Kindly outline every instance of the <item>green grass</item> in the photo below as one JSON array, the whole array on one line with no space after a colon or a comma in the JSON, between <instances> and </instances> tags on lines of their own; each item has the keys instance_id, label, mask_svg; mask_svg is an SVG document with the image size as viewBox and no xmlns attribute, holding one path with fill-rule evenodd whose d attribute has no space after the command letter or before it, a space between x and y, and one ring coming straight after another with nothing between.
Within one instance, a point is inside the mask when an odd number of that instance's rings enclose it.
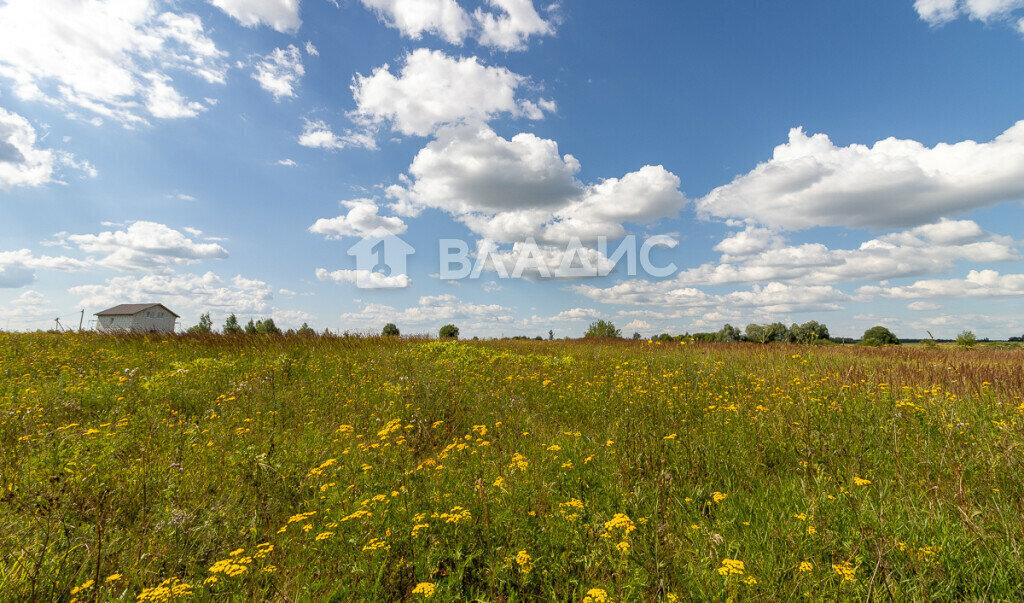
<instances>
[{"instance_id":1,"label":"green grass","mask_svg":"<svg viewBox=\"0 0 1024 603\"><path fill-rule=\"evenodd\" d=\"M1020 350L701 345L592 342L437 342L346 338L111 338L94 335L0 334L0 599L56 599L345 600L362 599L509 600L581 600L594 588L616 601L684 599L1016 599L1024 588L1023 455L1024 355Z\"/></svg>"}]
</instances>

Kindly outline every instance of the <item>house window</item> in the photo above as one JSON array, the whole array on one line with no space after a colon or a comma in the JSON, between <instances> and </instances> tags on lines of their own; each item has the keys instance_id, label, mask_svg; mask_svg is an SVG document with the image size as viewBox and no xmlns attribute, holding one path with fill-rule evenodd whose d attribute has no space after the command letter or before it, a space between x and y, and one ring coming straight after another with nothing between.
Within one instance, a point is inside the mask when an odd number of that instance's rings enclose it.
<instances>
[{"instance_id":1,"label":"house window","mask_svg":"<svg viewBox=\"0 0 1024 603\"><path fill-rule=\"evenodd\" d=\"M164 313L162 311L157 313L157 318L162 318L164 317Z\"/></svg>"},{"instance_id":2,"label":"house window","mask_svg":"<svg viewBox=\"0 0 1024 603\"><path fill-rule=\"evenodd\" d=\"M147 311L146 314L146 318L152 318L152 313L149 311Z\"/></svg>"}]
</instances>

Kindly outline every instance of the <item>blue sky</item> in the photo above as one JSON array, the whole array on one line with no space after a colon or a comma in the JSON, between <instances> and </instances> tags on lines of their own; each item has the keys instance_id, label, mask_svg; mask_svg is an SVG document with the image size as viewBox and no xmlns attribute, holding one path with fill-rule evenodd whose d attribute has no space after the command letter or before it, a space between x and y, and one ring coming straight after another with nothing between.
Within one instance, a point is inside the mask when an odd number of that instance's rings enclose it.
<instances>
[{"instance_id":1,"label":"blue sky","mask_svg":"<svg viewBox=\"0 0 1024 603\"><path fill-rule=\"evenodd\" d=\"M855 336L881 322L906 337L951 336L965 328L995 339L1023 333L1024 262L1020 258L1024 181L1024 7L1018 0L648 2L644 3L508 0L0 0L0 328L45 329L57 315L69 324L118 302L163 301L191 324L206 310L219 322L229 313L335 330L374 331L393 321L406 333L427 333L453 321L468 335L579 335L594 318L608 318L629 334L716 330L724 323L821 320L836 334ZM575 236L592 247L597 237L671 235L679 244L654 255L680 269L671 277L630 276L621 270L594 279L499 278L496 272L453 282L438 279L438 238L461 238L514 264L522 241L533 238L544 253L554 254ZM401 288L361 289L349 247L382 226L416 247Z\"/></svg>"}]
</instances>

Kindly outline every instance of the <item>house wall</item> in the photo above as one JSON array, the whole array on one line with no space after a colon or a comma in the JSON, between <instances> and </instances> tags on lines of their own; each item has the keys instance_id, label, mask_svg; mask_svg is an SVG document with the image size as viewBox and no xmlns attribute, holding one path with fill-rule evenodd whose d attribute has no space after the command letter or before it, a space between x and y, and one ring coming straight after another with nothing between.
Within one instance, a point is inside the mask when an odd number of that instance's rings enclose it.
<instances>
[{"instance_id":1,"label":"house wall","mask_svg":"<svg viewBox=\"0 0 1024 603\"><path fill-rule=\"evenodd\" d=\"M133 316L133 323L132 330L139 332L164 332L169 333L173 332L176 318L167 311L161 308L155 308L147 311L151 313L151 317L147 318L146 311L140 312ZM162 318L157 317L157 313L164 313Z\"/></svg>"},{"instance_id":2,"label":"house wall","mask_svg":"<svg viewBox=\"0 0 1024 603\"><path fill-rule=\"evenodd\" d=\"M134 316L122 315L124 316L98 316L97 329L102 332L131 331L134 323Z\"/></svg>"},{"instance_id":3,"label":"house wall","mask_svg":"<svg viewBox=\"0 0 1024 603\"><path fill-rule=\"evenodd\" d=\"M130 331L135 332L157 332L172 333L177 319L167 311L161 308L154 308L150 310L142 311L134 315L106 316L98 316L97 330L104 332ZM157 316L159 312L163 312L163 318ZM146 317L146 312L150 312L150 317Z\"/></svg>"}]
</instances>

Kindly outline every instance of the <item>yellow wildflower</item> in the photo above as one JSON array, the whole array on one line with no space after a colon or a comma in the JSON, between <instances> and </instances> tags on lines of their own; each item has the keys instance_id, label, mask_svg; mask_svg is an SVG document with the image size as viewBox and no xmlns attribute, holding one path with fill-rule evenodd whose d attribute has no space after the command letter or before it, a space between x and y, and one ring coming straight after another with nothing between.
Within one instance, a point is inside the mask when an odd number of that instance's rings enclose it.
<instances>
[{"instance_id":1,"label":"yellow wildflower","mask_svg":"<svg viewBox=\"0 0 1024 603\"><path fill-rule=\"evenodd\" d=\"M515 560L519 567L521 572L525 575L530 573L534 566L534 562L526 550L521 550L516 554Z\"/></svg>"},{"instance_id":2,"label":"yellow wildflower","mask_svg":"<svg viewBox=\"0 0 1024 603\"><path fill-rule=\"evenodd\" d=\"M742 561L731 559L723 558L721 567L717 570L719 574L724 576L733 575L743 575L745 567Z\"/></svg>"},{"instance_id":3,"label":"yellow wildflower","mask_svg":"<svg viewBox=\"0 0 1024 603\"><path fill-rule=\"evenodd\" d=\"M71 595L79 594L78 593L89 588L94 584L94 580L87 580L87 581L71 590Z\"/></svg>"},{"instance_id":4,"label":"yellow wildflower","mask_svg":"<svg viewBox=\"0 0 1024 603\"><path fill-rule=\"evenodd\" d=\"M849 581L851 582L856 580L856 567L852 566L849 562L844 562L840 564L833 564L832 566L834 571L842 577L843 581Z\"/></svg>"}]
</instances>

